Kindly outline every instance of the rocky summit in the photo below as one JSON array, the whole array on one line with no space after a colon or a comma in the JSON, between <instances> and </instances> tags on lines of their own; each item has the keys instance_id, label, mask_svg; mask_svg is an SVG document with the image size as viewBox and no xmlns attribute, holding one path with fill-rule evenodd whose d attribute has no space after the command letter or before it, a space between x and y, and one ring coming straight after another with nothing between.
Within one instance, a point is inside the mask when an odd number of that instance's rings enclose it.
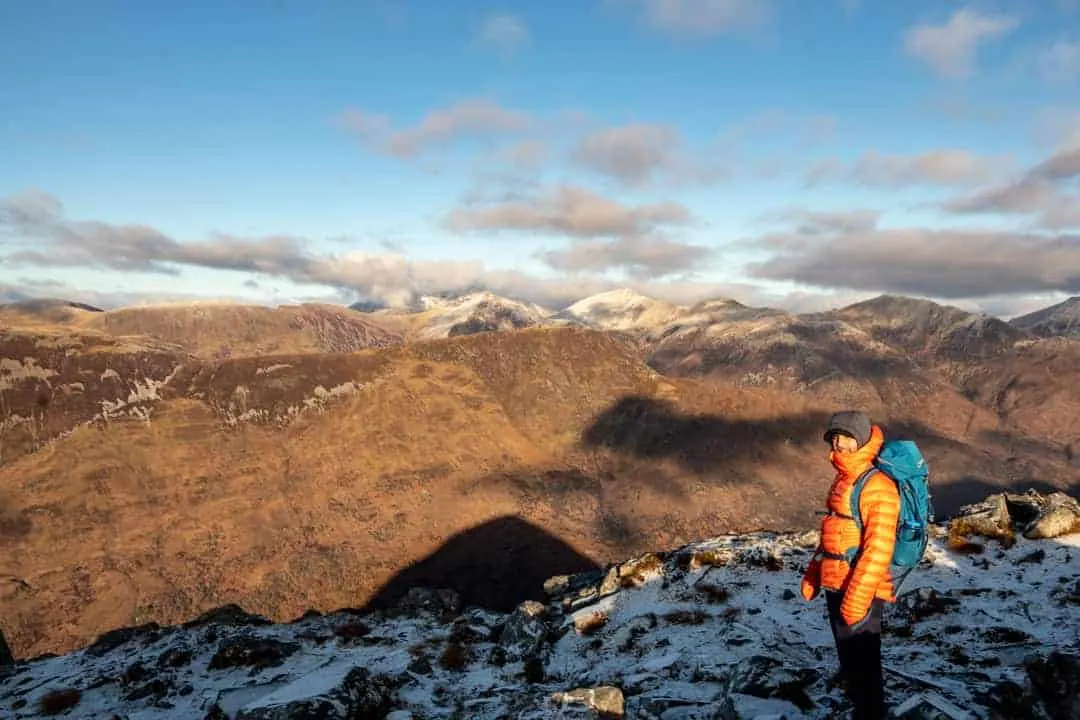
<instances>
[{"instance_id":1,"label":"rocky summit","mask_svg":"<svg viewBox=\"0 0 1080 720\"><path fill-rule=\"evenodd\" d=\"M346 609L327 614L310 612L290 623L276 624L232 605L176 626L145 625L116 630L69 654L18 661L0 668L0 712L10 718L204 718L214 720L517 718L627 717L666 720L821 719L843 717L846 708L822 601L806 603L796 593L800 576L818 539L811 534L757 533L716 537L579 575L552 577L545 585L547 603L527 601L506 615L463 605L454 591L416 587L393 607L369 613ZM1080 699L1080 507L1067 496L997 495L936 526L924 561L887 612L884 657L890 701L901 718L1076 719Z\"/></svg>"}]
</instances>

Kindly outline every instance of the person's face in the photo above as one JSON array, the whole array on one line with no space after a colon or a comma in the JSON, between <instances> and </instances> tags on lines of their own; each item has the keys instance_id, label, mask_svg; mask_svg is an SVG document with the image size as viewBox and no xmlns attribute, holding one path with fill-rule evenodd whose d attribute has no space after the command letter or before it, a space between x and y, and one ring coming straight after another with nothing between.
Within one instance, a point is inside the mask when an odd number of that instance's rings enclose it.
<instances>
[{"instance_id":1,"label":"person's face","mask_svg":"<svg viewBox=\"0 0 1080 720\"><path fill-rule=\"evenodd\" d=\"M851 453L858 450L858 440L842 433L834 432L831 437L831 445L833 450L839 453Z\"/></svg>"}]
</instances>

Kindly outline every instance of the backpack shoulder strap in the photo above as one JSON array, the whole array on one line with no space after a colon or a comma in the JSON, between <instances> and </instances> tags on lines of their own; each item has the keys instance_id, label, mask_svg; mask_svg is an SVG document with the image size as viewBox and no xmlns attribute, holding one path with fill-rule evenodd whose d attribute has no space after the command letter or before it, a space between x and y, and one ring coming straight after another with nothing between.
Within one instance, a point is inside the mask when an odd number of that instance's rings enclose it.
<instances>
[{"instance_id":1,"label":"backpack shoulder strap","mask_svg":"<svg viewBox=\"0 0 1080 720\"><path fill-rule=\"evenodd\" d=\"M867 482L872 475L881 471L876 466L872 466L858 477L852 487L850 495L850 504L851 516L861 533L863 526L860 510L860 501L862 492Z\"/></svg>"}]
</instances>

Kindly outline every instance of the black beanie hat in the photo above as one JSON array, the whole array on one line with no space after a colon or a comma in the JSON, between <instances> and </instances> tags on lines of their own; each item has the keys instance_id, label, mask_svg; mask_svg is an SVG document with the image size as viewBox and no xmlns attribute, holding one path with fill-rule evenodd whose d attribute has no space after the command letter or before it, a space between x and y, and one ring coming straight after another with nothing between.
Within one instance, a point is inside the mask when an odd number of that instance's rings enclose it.
<instances>
[{"instance_id":1,"label":"black beanie hat","mask_svg":"<svg viewBox=\"0 0 1080 720\"><path fill-rule=\"evenodd\" d=\"M842 411L834 414L830 419L824 437L825 442L831 443L831 436L837 432L843 433L856 439L860 448L870 441L872 424L870 418L866 413L859 411Z\"/></svg>"}]
</instances>

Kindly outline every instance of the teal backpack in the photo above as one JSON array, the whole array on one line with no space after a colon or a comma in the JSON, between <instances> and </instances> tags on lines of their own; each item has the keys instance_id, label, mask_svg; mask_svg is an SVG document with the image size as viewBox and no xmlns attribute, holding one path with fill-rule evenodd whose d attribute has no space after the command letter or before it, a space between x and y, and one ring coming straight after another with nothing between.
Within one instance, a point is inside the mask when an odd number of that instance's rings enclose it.
<instances>
[{"instance_id":1,"label":"teal backpack","mask_svg":"<svg viewBox=\"0 0 1080 720\"><path fill-rule=\"evenodd\" d=\"M867 481L874 473L880 472L895 482L899 493L900 507L893 555L890 566L895 594L899 594L900 587L923 557L929 540L929 526L933 521L933 508L929 487L929 468L924 457L914 441L908 440L888 440L884 444L871 469L861 475L856 481L851 492L851 516L861 532L863 527L859 509L860 496Z\"/></svg>"}]
</instances>

